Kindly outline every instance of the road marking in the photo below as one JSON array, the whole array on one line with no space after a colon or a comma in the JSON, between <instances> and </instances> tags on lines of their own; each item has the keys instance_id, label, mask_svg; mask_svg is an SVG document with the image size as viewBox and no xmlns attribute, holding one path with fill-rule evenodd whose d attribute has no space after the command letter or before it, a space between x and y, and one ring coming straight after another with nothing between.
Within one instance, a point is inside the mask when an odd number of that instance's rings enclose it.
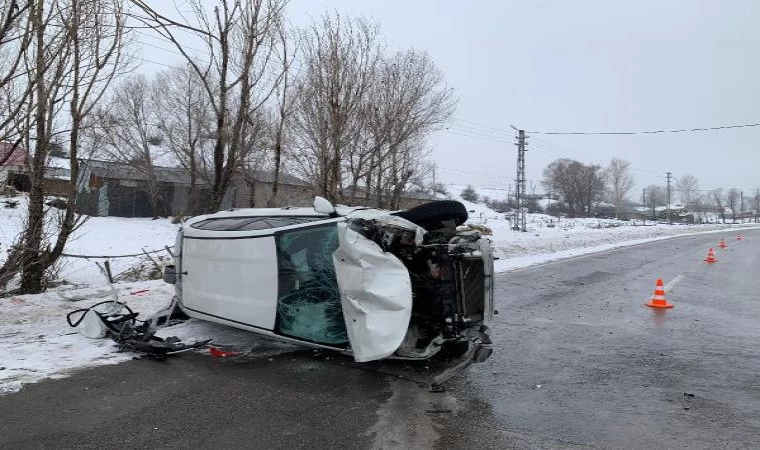
<instances>
[{"instance_id":1,"label":"road marking","mask_svg":"<svg viewBox=\"0 0 760 450\"><path fill-rule=\"evenodd\" d=\"M685 276L682 274L680 274L664 286L664 290L666 293L676 286Z\"/></svg>"}]
</instances>

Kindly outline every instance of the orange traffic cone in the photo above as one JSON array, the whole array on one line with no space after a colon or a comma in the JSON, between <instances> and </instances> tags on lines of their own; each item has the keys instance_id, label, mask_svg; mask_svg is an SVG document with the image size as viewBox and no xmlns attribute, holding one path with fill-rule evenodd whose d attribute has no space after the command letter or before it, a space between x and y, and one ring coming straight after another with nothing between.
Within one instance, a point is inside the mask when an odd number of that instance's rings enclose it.
<instances>
[{"instance_id":1,"label":"orange traffic cone","mask_svg":"<svg viewBox=\"0 0 760 450\"><path fill-rule=\"evenodd\" d=\"M741 235L737 235L736 238L736 240L741 241L743 239Z\"/></svg>"},{"instance_id":2,"label":"orange traffic cone","mask_svg":"<svg viewBox=\"0 0 760 450\"><path fill-rule=\"evenodd\" d=\"M667 302L665 296L665 292L663 283L662 279L657 278L656 285L655 289L654 294L649 302L644 305L655 308L672 308L675 306Z\"/></svg>"},{"instance_id":3,"label":"orange traffic cone","mask_svg":"<svg viewBox=\"0 0 760 450\"><path fill-rule=\"evenodd\" d=\"M723 238L722 238L719 243L719 248L724 249L728 247Z\"/></svg>"},{"instance_id":4,"label":"orange traffic cone","mask_svg":"<svg viewBox=\"0 0 760 450\"><path fill-rule=\"evenodd\" d=\"M709 247L708 254L704 260L705 262L709 263L713 263L717 262L717 260L715 256L714 251L711 247L710 249Z\"/></svg>"}]
</instances>

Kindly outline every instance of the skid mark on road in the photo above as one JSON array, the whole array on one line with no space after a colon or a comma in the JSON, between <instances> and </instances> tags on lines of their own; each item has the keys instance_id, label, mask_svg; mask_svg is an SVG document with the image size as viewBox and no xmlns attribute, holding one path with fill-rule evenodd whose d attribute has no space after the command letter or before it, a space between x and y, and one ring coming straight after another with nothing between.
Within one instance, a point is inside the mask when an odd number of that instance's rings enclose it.
<instances>
[{"instance_id":1,"label":"skid mark on road","mask_svg":"<svg viewBox=\"0 0 760 450\"><path fill-rule=\"evenodd\" d=\"M431 409L430 394L423 388L417 384L404 380L395 380L390 383L393 394L377 411L378 422L369 430L369 435L374 435L372 449L376 450L399 449L417 449L432 448L438 436L434 428L433 421L425 411Z\"/></svg>"},{"instance_id":2,"label":"skid mark on road","mask_svg":"<svg viewBox=\"0 0 760 450\"><path fill-rule=\"evenodd\" d=\"M666 293L673 289L677 284L685 278L685 275L681 274L680 274L673 279L664 286L664 290Z\"/></svg>"}]
</instances>

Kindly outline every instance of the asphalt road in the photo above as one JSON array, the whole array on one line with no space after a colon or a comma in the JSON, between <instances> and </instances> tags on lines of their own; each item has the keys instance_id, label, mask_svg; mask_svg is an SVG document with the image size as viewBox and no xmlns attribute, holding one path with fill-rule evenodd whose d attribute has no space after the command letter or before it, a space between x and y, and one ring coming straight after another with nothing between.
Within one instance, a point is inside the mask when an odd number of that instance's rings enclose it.
<instances>
[{"instance_id":1,"label":"asphalt road","mask_svg":"<svg viewBox=\"0 0 760 450\"><path fill-rule=\"evenodd\" d=\"M359 366L345 358L295 349L274 355L254 355L238 360L215 360L206 355L185 354L162 363L142 360L83 371L66 378L30 385L20 392L0 397L0 448L530 448L758 448L760 436L760 231L748 231L743 241L728 240L729 248L717 253L719 262L709 266L702 261L709 246L716 246L719 234L680 238L558 262L497 277L498 316L492 332L496 350L492 358L452 380L446 393L429 393L420 383L427 375L427 367L388 363ZM644 306L659 276L666 282L681 279L666 295L676 308L661 312Z\"/></svg>"}]
</instances>

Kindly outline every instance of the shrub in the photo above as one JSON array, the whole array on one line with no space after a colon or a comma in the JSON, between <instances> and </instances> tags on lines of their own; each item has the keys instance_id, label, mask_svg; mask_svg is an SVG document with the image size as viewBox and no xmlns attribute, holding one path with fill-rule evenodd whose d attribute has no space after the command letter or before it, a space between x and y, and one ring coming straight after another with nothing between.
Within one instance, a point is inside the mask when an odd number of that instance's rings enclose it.
<instances>
[{"instance_id":1,"label":"shrub","mask_svg":"<svg viewBox=\"0 0 760 450\"><path fill-rule=\"evenodd\" d=\"M472 185L468 185L461 193L460 196L465 200L471 202L478 202L479 198L479 196Z\"/></svg>"}]
</instances>

